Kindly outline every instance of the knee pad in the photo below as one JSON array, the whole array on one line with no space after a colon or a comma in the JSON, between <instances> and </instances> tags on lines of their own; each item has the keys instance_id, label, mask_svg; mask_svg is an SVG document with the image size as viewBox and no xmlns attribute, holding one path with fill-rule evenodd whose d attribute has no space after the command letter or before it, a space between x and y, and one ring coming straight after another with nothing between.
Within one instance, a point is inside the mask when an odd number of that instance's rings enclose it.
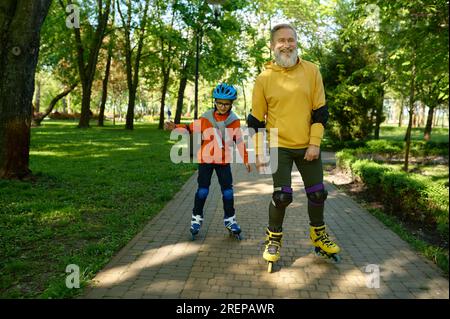
<instances>
[{"instance_id":1,"label":"knee pad","mask_svg":"<svg viewBox=\"0 0 450 319\"><path fill-rule=\"evenodd\" d=\"M293 200L292 192L293 194L293 192L291 187L287 186L283 186L282 188L281 186L281 190L277 190L273 192L273 196L272 197L274 206L278 208L286 208Z\"/></svg>"},{"instance_id":2,"label":"knee pad","mask_svg":"<svg viewBox=\"0 0 450 319\"><path fill-rule=\"evenodd\" d=\"M222 191L223 199L228 200L232 200L233 198L233 189L231 188L227 189L226 189Z\"/></svg>"},{"instance_id":3,"label":"knee pad","mask_svg":"<svg viewBox=\"0 0 450 319\"><path fill-rule=\"evenodd\" d=\"M197 193L198 198L201 199L206 199L208 195L209 191L209 188L198 188Z\"/></svg>"},{"instance_id":4,"label":"knee pad","mask_svg":"<svg viewBox=\"0 0 450 319\"><path fill-rule=\"evenodd\" d=\"M321 184L314 185L306 189L307 196L311 204L317 206L322 206L327 197L328 193L324 188L324 186L321 182Z\"/></svg>"}]
</instances>

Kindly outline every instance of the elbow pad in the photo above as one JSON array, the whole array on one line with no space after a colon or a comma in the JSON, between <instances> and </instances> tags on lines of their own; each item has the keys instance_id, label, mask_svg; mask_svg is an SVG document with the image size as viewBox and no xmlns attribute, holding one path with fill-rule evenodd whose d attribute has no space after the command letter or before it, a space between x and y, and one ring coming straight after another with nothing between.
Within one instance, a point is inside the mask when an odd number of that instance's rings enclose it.
<instances>
[{"instance_id":1,"label":"elbow pad","mask_svg":"<svg viewBox=\"0 0 450 319\"><path fill-rule=\"evenodd\" d=\"M323 123L321 124L325 127L329 117L328 106L324 105L324 106L312 111L312 124L317 123Z\"/></svg>"},{"instance_id":2,"label":"elbow pad","mask_svg":"<svg viewBox=\"0 0 450 319\"><path fill-rule=\"evenodd\" d=\"M260 121L257 119L251 114L249 114L247 119L247 123L248 127L252 128L256 131L261 128L265 128L265 123L264 121Z\"/></svg>"}]
</instances>

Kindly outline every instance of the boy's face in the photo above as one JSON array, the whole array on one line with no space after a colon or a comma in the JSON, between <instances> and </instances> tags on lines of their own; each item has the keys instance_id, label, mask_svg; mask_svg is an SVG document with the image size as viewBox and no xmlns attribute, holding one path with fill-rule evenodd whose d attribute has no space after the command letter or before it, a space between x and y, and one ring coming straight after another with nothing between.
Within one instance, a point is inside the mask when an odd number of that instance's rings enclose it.
<instances>
[{"instance_id":1,"label":"boy's face","mask_svg":"<svg viewBox=\"0 0 450 319\"><path fill-rule=\"evenodd\" d=\"M215 105L219 114L224 114L228 112L232 106L233 101L232 100L220 99L215 99Z\"/></svg>"}]
</instances>

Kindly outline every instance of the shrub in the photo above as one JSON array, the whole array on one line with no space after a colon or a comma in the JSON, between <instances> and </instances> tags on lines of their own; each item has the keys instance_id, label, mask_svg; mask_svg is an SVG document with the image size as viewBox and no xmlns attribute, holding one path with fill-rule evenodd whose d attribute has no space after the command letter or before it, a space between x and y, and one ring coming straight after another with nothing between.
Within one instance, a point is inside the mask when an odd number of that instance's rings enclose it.
<instances>
[{"instance_id":1,"label":"shrub","mask_svg":"<svg viewBox=\"0 0 450 319\"><path fill-rule=\"evenodd\" d=\"M448 198L448 188L429 179L423 176L394 170L384 165L375 163L366 159L362 160L357 157L358 150L348 150L346 149L336 153L337 165L342 169L349 171L356 176L368 187L369 191L376 191L382 201L385 205L387 211L405 220L417 223L421 223L425 226L435 229L447 242L449 237L448 220L449 201Z\"/></svg>"},{"instance_id":2,"label":"shrub","mask_svg":"<svg viewBox=\"0 0 450 319\"><path fill-rule=\"evenodd\" d=\"M397 154L399 154L403 152L403 146L401 142L396 142L385 140L371 140L366 143L366 147L365 148L368 152L373 153L380 154L384 154L392 157L393 156Z\"/></svg>"},{"instance_id":3,"label":"shrub","mask_svg":"<svg viewBox=\"0 0 450 319\"><path fill-rule=\"evenodd\" d=\"M439 142L441 143L428 141L429 142L423 141L413 141L411 144L411 154L414 156L420 157L431 156L448 156L449 154L449 143L447 142Z\"/></svg>"}]
</instances>

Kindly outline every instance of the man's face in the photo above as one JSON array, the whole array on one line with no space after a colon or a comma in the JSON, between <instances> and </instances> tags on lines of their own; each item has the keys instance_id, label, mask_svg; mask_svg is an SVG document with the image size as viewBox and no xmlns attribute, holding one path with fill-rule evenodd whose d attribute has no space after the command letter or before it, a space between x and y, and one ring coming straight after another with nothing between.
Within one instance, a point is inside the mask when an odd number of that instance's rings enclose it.
<instances>
[{"instance_id":1,"label":"man's face","mask_svg":"<svg viewBox=\"0 0 450 319\"><path fill-rule=\"evenodd\" d=\"M283 28L276 31L273 38L273 42L271 44L271 48L275 56L275 60L277 64L283 67L290 67L296 64L297 60L298 51L297 50L297 42L295 36L294 31L288 28Z\"/></svg>"}]
</instances>

